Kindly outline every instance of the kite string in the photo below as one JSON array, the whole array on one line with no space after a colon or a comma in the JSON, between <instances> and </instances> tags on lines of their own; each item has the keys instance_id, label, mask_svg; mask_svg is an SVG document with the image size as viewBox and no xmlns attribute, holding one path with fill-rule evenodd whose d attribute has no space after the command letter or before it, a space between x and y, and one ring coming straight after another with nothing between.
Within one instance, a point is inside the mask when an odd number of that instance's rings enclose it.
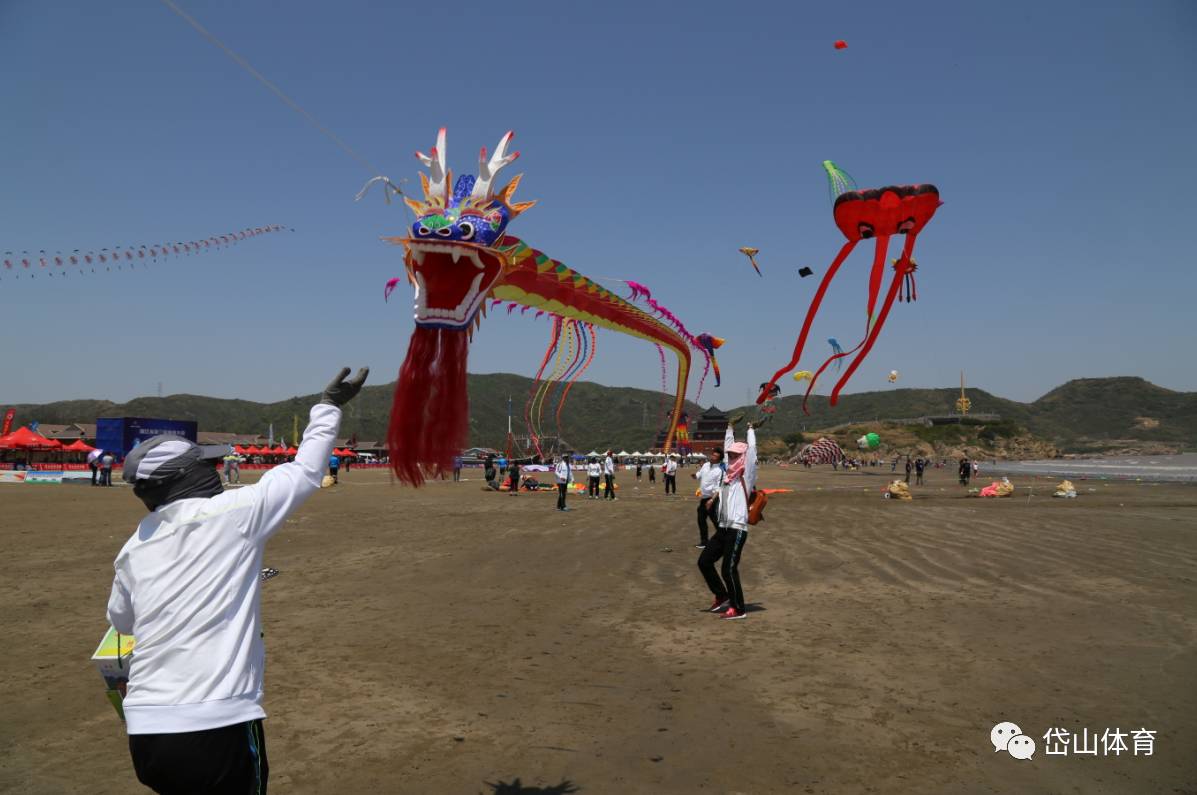
<instances>
[{"instance_id":1,"label":"kite string","mask_svg":"<svg viewBox=\"0 0 1197 795\"><path fill-rule=\"evenodd\" d=\"M376 174L380 171L367 159L358 153L338 136L319 121L309 112L288 96L276 85L257 70L244 58L227 46L171 0L161 0L162 4L171 10L187 23L212 44L222 51L293 110L302 116L316 129L332 141L348 155L359 163Z\"/></svg>"}]
</instances>

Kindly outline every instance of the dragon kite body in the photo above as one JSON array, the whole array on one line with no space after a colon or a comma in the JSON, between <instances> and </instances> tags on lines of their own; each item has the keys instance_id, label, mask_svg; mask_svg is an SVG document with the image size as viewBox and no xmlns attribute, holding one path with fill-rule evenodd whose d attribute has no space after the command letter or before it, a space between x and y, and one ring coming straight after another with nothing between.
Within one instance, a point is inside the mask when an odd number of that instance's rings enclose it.
<instances>
[{"instance_id":1,"label":"dragon kite body","mask_svg":"<svg viewBox=\"0 0 1197 795\"><path fill-rule=\"evenodd\" d=\"M487 298L507 302L638 337L672 351L678 360L673 417L681 417L691 361L690 342L677 329L506 232L508 223L535 204L511 200L520 180L518 175L500 190L494 182L499 172L518 157L519 152L508 152L513 133L504 134L491 157L483 147L477 175L462 175L454 182L446 164L445 129L440 129L435 149L416 155L430 173L420 175L424 199L404 198L416 217L405 237L383 237L386 241L404 247L407 276L415 291L415 328L397 381L387 438L392 468L401 481L419 486L426 472L448 468L467 442L468 416L466 369L469 340L484 314ZM672 445L678 421L672 420L666 435L666 451Z\"/></svg>"}]
</instances>

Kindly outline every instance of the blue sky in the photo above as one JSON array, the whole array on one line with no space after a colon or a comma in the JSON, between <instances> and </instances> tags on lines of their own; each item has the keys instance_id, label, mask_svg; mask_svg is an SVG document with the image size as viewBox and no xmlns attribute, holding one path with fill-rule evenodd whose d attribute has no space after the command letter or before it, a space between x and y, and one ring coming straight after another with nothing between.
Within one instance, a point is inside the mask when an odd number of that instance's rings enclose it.
<instances>
[{"instance_id":1,"label":"blue sky","mask_svg":"<svg viewBox=\"0 0 1197 795\"><path fill-rule=\"evenodd\" d=\"M541 200L509 230L588 276L641 280L693 330L724 336L724 387L704 390L703 403L738 404L788 358L817 280L796 275L805 264L821 275L843 241L833 222L821 160L836 160L864 187L915 182L937 183L946 203L918 241L919 302L898 306L848 391L879 389L891 368L902 372L902 386L952 386L963 367L971 384L1026 401L1071 378L1136 374L1172 389L1197 390L1192 311L1197 282L1192 256L1197 165L1197 5L1189 2L913 3L897 13L894 3L686 2L380 4L188 0L181 5L392 179L416 177L414 150L431 147L438 126L449 127L449 164L460 174L508 128L516 130L522 198ZM400 251L377 240L407 228L407 208L352 197L372 172L346 155L159 2L0 1L0 250L62 250L190 239L277 222L297 230L131 272L17 280L0 271L0 357L6 364L0 402L94 397L122 400L158 390L271 400L317 390L340 365L370 364L377 382L394 379L411 333L410 293L404 284L386 306L382 284L402 271ZM470 371L534 373L548 336L547 322L491 314L472 345ZM804 368L816 368L832 335L850 347L863 332L869 250L862 245L842 269L816 322ZM643 342L603 331L589 379L608 384L659 387L657 352ZM761 280L736 250L745 244L760 247Z\"/></svg>"}]
</instances>

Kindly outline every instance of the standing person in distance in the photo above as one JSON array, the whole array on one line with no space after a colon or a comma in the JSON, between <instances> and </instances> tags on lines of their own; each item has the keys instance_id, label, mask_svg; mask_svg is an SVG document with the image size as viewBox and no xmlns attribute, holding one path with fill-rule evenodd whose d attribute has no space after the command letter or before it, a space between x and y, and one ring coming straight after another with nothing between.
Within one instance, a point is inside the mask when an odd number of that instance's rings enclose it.
<instances>
[{"instance_id":1,"label":"standing person in distance","mask_svg":"<svg viewBox=\"0 0 1197 795\"><path fill-rule=\"evenodd\" d=\"M567 511L571 510L566 506L566 498L569 487L572 480L572 470L570 464L570 457L569 452L558 456L554 469L554 472L558 491L557 510L562 511Z\"/></svg>"},{"instance_id":2,"label":"standing person in distance","mask_svg":"<svg viewBox=\"0 0 1197 795\"><path fill-rule=\"evenodd\" d=\"M116 631L137 637L123 706L133 765L139 781L159 793L266 793L269 771L262 721L264 657L260 595L263 551L268 540L307 499L317 491L341 421L341 407L358 394L369 371L364 367L352 380L346 367L327 387L314 407L295 461L271 468L256 484L225 492L215 465L225 448L203 448L175 435L156 436L139 445L125 460L123 476L150 511L118 554L107 614Z\"/></svg>"},{"instance_id":3,"label":"standing person in distance","mask_svg":"<svg viewBox=\"0 0 1197 795\"><path fill-rule=\"evenodd\" d=\"M650 462L648 470L648 481L651 485L656 483L656 468L654 463Z\"/></svg>"},{"instance_id":4,"label":"standing person in distance","mask_svg":"<svg viewBox=\"0 0 1197 795\"><path fill-rule=\"evenodd\" d=\"M591 457L587 465L588 485L588 498L593 499L600 499L600 482L603 468L596 457Z\"/></svg>"},{"instance_id":5,"label":"standing person in distance","mask_svg":"<svg viewBox=\"0 0 1197 795\"><path fill-rule=\"evenodd\" d=\"M109 452L105 451L100 459L100 470L101 472L100 485L111 487L112 485L111 476L114 463L114 456Z\"/></svg>"},{"instance_id":6,"label":"standing person in distance","mask_svg":"<svg viewBox=\"0 0 1197 795\"><path fill-rule=\"evenodd\" d=\"M613 500L617 499L615 492L614 486L615 464L612 451L608 449L603 464L603 473L605 482L604 499L609 499Z\"/></svg>"},{"instance_id":7,"label":"standing person in distance","mask_svg":"<svg viewBox=\"0 0 1197 795\"><path fill-rule=\"evenodd\" d=\"M663 467L665 495L676 494L676 474L678 467L677 454L670 453Z\"/></svg>"},{"instance_id":8,"label":"standing person in distance","mask_svg":"<svg viewBox=\"0 0 1197 795\"><path fill-rule=\"evenodd\" d=\"M712 451L710 459L691 477L697 479L700 493L697 511L697 520L700 540L695 548L704 549L709 541L708 520L716 524L717 529L719 492L725 472L722 448L717 448Z\"/></svg>"},{"instance_id":9,"label":"standing person in distance","mask_svg":"<svg viewBox=\"0 0 1197 795\"><path fill-rule=\"evenodd\" d=\"M329 475L333 480L334 484L339 483L339 478L340 458L334 453L330 453L328 464L328 471Z\"/></svg>"}]
</instances>

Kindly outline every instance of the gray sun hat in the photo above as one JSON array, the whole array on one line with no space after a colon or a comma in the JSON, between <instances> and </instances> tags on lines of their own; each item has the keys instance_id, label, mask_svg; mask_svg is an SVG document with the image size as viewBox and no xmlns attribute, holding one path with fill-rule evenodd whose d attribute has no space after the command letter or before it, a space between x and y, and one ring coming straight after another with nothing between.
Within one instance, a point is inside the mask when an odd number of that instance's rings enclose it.
<instances>
[{"instance_id":1,"label":"gray sun hat","mask_svg":"<svg viewBox=\"0 0 1197 795\"><path fill-rule=\"evenodd\" d=\"M146 440L134 448L125 458L122 477L124 481L131 484L138 482L162 483L172 480L198 461L219 459L233 451L230 445L198 445L180 436L169 434L162 434Z\"/></svg>"}]
</instances>

